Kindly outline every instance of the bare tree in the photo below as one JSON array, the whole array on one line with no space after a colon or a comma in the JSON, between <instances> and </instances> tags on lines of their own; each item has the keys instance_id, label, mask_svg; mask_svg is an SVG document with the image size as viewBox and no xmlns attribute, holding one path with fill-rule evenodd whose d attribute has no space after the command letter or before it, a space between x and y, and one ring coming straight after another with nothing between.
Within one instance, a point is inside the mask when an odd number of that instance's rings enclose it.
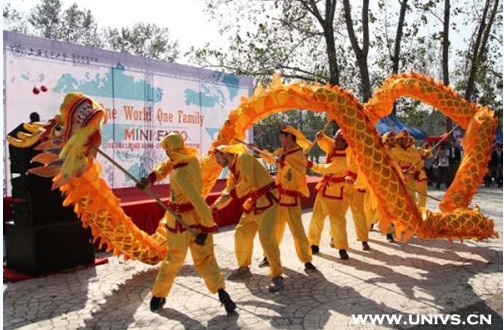
<instances>
[{"instance_id":1,"label":"bare tree","mask_svg":"<svg viewBox=\"0 0 504 330\"><path fill-rule=\"evenodd\" d=\"M362 0L362 15L361 19L363 36L362 39L362 47L360 47L355 32L352 19L351 8L349 0L343 0L345 22L347 27L348 34L352 48L355 54L360 73L363 102L365 102L371 98L371 86L367 61L369 48L369 0Z\"/></svg>"},{"instance_id":2,"label":"bare tree","mask_svg":"<svg viewBox=\"0 0 504 330\"><path fill-rule=\"evenodd\" d=\"M442 51L442 67L443 83L445 86L449 86L449 47L450 43L449 39L450 21L450 0L445 0L444 5L444 13L443 28ZM451 130L453 124L452 120L448 117L446 117L446 130L449 131Z\"/></svg>"},{"instance_id":3,"label":"bare tree","mask_svg":"<svg viewBox=\"0 0 504 330\"><path fill-rule=\"evenodd\" d=\"M476 74L487 47L488 40L491 33L492 26L495 20L499 5L499 0L493 0L493 6L487 21L488 12L492 3L492 0L486 0L480 22L479 23L478 30L475 42L474 41L470 65L470 71L464 96L466 100L471 100L474 90Z\"/></svg>"}]
</instances>

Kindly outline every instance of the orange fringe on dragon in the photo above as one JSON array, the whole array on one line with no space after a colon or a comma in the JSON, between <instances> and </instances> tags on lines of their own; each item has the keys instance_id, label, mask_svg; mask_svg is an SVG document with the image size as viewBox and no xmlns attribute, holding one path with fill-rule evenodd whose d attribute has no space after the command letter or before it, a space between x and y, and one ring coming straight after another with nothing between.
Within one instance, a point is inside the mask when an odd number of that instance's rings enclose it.
<instances>
[{"instance_id":1,"label":"orange fringe on dragon","mask_svg":"<svg viewBox=\"0 0 504 330\"><path fill-rule=\"evenodd\" d=\"M350 149L359 162L360 171L364 174L370 187L382 219L388 219L388 223L381 223L382 228L393 222L399 237L406 242L413 234L422 239L444 238L449 239L474 239L479 240L499 236L494 230L494 222L481 214L478 208L470 210L469 205L485 175L496 128L494 113L488 108L468 102L450 89L422 75L411 73L390 77L365 105L361 105L355 97L337 86L310 85L302 82L289 85L282 85L279 74L274 76L272 84L264 91L260 86L250 99L243 98L237 109L231 111L212 146L234 143L234 139L244 139L246 131L261 119L273 113L295 109L305 109L317 112L326 112L329 120L334 119L341 128L347 139ZM42 137L47 140L36 147L44 151L32 160L44 165L30 170L37 175L54 176L54 188L59 188L65 196L64 205L74 205L74 209L85 227L90 227L95 240L99 239L116 255L120 255L149 264L155 264L162 260L167 250L164 243L166 231L163 218L155 234L150 236L138 229L120 207L120 203L104 179L100 175L102 171L95 157L101 138L100 131L106 115L97 103L79 93L70 93L65 98L58 115L51 122L49 126L25 126L33 134L8 138L10 144L21 146L32 145ZM404 182L388 155L379 135L374 127L377 121L390 113L395 100L402 96L417 99L438 109L466 130L463 145L465 150L463 159L455 178L440 204L441 213L418 208L408 193ZM200 160L204 182L203 195L207 195L215 184L221 170L213 155L207 154Z\"/></svg>"}]
</instances>

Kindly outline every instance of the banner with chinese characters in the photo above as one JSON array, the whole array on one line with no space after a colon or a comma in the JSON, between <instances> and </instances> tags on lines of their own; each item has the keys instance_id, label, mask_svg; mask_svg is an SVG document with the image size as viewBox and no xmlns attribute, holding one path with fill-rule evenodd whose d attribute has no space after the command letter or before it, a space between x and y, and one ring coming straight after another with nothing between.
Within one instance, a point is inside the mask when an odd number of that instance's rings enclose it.
<instances>
[{"instance_id":1,"label":"banner with chinese characters","mask_svg":"<svg viewBox=\"0 0 504 330\"><path fill-rule=\"evenodd\" d=\"M199 149L201 154L206 152L230 111L239 104L241 96L251 96L253 81L249 78L177 64L164 62L118 53L53 41L4 31L4 132L8 133L23 122L29 122L29 114L37 111L42 121L52 118L57 112L65 94L72 91L84 93L102 104L107 113L107 122L102 131L102 149L135 176L140 177L147 175L156 164L167 158L158 141L168 132L179 132L187 143ZM103 175L113 188L133 186L133 182L104 159L98 158L103 167ZM8 149L4 147L4 195L10 195Z\"/></svg>"}]
</instances>

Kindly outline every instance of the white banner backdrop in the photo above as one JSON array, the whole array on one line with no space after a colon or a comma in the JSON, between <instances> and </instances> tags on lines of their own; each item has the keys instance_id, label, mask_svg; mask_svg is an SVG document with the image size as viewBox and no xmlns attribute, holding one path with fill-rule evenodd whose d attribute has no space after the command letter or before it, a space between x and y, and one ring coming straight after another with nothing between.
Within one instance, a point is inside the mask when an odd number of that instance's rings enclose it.
<instances>
[{"instance_id":1,"label":"white banner backdrop","mask_svg":"<svg viewBox=\"0 0 504 330\"><path fill-rule=\"evenodd\" d=\"M167 158L158 141L168 132L178 132L186 139L186 143L198 148L201 154L206 152L230 111L238 105L241 96L250 96L252 92L252 79L198 68L146 59L139 57L52 41L4 31L4 132L8 133L23 122L29 122L29 113L38 112L42 121L52 118L57 112L65 94L72 91L82 92L103 105L107 112L107 122L102 131L102 149L134 175L140 177L147 175L157 163ZM133 181L100 157L104 176L113 188L133 186ZM4 196L10 195L10 174L8 154L4 138Z\"/></svg>"}]
</instances>

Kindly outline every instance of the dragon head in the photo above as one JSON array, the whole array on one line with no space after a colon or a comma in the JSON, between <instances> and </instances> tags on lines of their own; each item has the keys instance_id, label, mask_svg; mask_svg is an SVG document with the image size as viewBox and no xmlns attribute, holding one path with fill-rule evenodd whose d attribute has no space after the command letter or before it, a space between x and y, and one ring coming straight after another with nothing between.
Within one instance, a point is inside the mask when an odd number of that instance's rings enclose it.
<instances>
[{"instance_id":1,"label":"dragon head","mask_svg":"<svg viewBox=\"0 0 504 330\"><path fill-rule=\"evenodd\" d=\"M23 126L29 133L18 133L17 138L9 136L7 138L9 143L18 147L30 147L40 142L34 149L42 151L30 160L43 165L31 169L27 172L46 177L53 177L53 190L64 184L73 176L79 176L88 168L96 154L101 142L101 127L106 119L106 113L100 105L84 94L73 92L66 95L60 107L60 113L47 123L24 124Z\"/></svg>"}]
</instances>

